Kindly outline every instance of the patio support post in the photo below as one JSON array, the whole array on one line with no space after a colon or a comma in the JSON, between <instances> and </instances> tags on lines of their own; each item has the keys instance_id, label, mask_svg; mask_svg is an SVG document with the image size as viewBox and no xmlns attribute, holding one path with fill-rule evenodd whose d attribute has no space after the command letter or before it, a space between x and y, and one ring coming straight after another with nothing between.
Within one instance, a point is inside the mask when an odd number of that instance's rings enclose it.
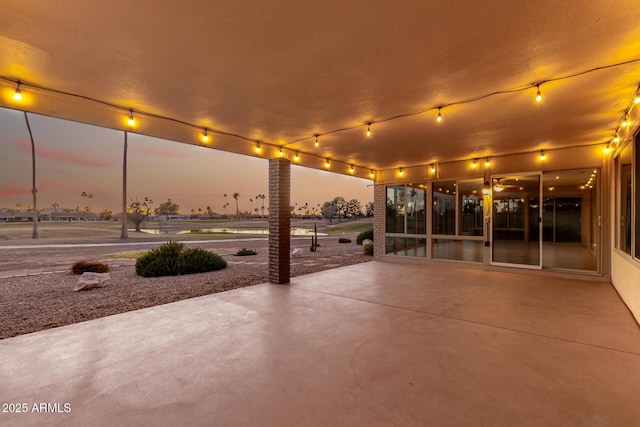
<instances>
[{"instance_id":1,"label":"patio support post","mask_svg":"<svg viewBox=\"0 0 640 427\"><path fill-rule=\"evenodd\" d=\"M270 283L285 284L290 282L290 250L291 246L290 225L290 170L291 162L285 158L275 158L269 160L269 259L268 270Z\"/></svg>"}]
</instances>

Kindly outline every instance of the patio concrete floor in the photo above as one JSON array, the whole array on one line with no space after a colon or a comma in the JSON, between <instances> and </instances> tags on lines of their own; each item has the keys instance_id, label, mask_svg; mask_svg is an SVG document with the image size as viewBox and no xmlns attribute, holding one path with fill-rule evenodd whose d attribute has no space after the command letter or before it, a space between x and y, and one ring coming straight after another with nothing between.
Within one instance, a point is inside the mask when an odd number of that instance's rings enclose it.
<instances>
[{"instance_id":1,"label":"patio concrete floor","mask_svg":"<svg viewBox=\"0 0 640 427\"><path fill-rule=\"evenodd\" d=\"M0 341L0 402L5 410L14 410L11 404L26 403L27 413L0 412L0 425L99 425L332 426L524 426L637 426L640 419L640 329L609 283L504 272L460 269L453 266L398 264L375 261L294 278L290 285L259 285L81 323ZM62 412L36 413L43 402Z\"/></svg>"}]
</instances>

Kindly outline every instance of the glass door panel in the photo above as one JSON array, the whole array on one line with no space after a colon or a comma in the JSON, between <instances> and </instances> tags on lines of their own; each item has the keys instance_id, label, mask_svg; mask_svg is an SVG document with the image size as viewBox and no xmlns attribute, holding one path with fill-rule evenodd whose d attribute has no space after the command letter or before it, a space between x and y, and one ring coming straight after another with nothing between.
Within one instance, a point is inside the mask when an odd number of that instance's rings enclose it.
<instances>
[{"instance_id":1,"label":"glass door panel","mask_svg":"<svg viewBox=\"0 0 640 427\"><path fill-rule=\"evenodd\" d=\"M492 225L491 229L492 237L492 264L515 266L538 269L542 268L541 241L540 235L541 231L541 173L528 173L526 174L500 175L492 177Z\"/></svg>"}]
</instances>

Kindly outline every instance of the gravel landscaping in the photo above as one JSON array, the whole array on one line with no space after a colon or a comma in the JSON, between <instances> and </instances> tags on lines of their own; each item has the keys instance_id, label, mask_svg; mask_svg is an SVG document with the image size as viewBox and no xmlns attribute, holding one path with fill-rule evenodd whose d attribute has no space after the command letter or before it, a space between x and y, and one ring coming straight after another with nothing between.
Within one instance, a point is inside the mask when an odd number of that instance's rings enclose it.
<instances>
[{"instance_id":1,"label":"gravel landscaping","mask_svg":"<svg viewBox=\"0 0 640 427\"><path fill-rule=\"evenodd\" d=\"M170 277L144 278L136 275L134 269L135 260L130 258L111 257L119 249L109 248L86 250L92 258L109 263L111 282L107 287L77 292L72 291L79 277L70 272L71 265L82 258L76 252L65 255L54 249L33 250L30 254L40 259L35 270L14 270L11 276L7 278L7 267L1 270L5 277L0 277L0 339L6 338L148 307L267 282L267 243L265 239L253 242L217 242L198 246L212 250L225 258L229 267L215 272ZM372 260L371 256L363 255L362 248L354 243L339 244L337 237L320 240L321 246L316 253L309 251L306 242L293 243L292 248L299 246L303 248L292 258L292 277ZM258 255L240 257L233 255L242 247L257 249ZM47 252L54 261L49 265L41 260L47 258ZM20 257L20 251L12 251L14 257ZM8 255L6 248L1 255ZM5 257L9 266L10 257Z\"/></svg>"}]
</instances>

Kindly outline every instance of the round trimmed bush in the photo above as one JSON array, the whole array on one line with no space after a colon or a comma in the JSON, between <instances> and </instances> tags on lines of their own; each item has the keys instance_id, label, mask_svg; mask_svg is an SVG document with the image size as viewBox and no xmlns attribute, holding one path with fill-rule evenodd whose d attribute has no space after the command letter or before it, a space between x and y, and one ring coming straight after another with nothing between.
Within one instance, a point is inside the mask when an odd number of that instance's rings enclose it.
<instances>
[{"instance_id":1,"label":"round trimmed bush","mask_svg":"<svg viewBox=\"0 0 640 427\"><path fill-rule=\"evenodd\" d=\"M364 245L363 250L364 254L373 256L374 254L374 245L370 243L371 244L368 244Z\"/></svg>"},{"instance_id":2,"label":"round trimmed bush","mask_svg":"<svg viewBox=\"0 0 640 427\"><path fill-rule=\"evenodd\" d=\"M138 258L135 266L136 274L145 277L154 277L198 273L218 270L226 267L227 263L223 258L216 254L200 248L185 249L183 244L175 242L168 242L155 249L152 250Z\"/></svg>"}]
</instances>

